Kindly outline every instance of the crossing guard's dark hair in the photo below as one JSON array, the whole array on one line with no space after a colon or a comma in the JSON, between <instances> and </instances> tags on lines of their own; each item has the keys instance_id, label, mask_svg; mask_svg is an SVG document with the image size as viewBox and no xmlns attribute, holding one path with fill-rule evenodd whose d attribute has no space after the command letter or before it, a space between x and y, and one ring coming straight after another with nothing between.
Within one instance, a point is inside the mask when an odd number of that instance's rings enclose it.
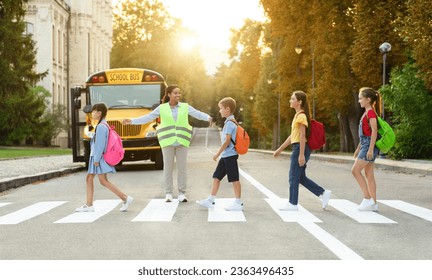
<instances>
[{"instance_id":1,"label":"crossing guard's dark hair","mask_svg":"<svg viewBox=\"0 0 432 280\"><path fill-rule=\"evenodd\" d=\"M172 91L180 87L176 85L171 85L166 88L164 98L163 96L162 102L165 103L169 101L169 99L168 94L172 93Z\"/></svg>"}]
</instances>

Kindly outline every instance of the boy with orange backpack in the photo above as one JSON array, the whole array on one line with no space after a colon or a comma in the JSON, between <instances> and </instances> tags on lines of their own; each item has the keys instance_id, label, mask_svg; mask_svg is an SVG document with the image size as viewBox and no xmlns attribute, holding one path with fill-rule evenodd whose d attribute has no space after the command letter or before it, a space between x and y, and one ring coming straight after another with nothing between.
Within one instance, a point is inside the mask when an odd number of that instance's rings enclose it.
<instances>
[{"instance_id":1,"label":"boy with orange backpack","mask_svg":"<svg viewBox=\"0 0 432 280\"><path fill-rule=\"evenodd\" d=\"M198 205L207 208L214 208L216 195L219 189L221 180L227 175L228 181L233 183L235 198L234 203L224 209L228 211L243 211L243 204L241 200L241 185L239 180L238 155L234 144L231 140L236 138L237 132L237 123L236 123L233 115L236 108L236 103L234 99L230 97L226 97L221 100L218 105L219 107L219 112L223 118L226 118L222 132L221 138L222 144L217 152L213 157L214 162L220 157L219 161L213 176L213 184L210 196L206 199L196 201Z\"/></svg>"}]
</instances>

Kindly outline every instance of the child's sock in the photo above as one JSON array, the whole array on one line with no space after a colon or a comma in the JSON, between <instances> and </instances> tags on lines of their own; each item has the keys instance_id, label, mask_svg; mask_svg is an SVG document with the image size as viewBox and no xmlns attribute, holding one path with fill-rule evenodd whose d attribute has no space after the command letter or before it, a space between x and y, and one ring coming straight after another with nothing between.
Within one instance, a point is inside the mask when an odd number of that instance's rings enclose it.
<instances>
[{"instance_id":1,"label":"child's sock","mask_svg":"<svg viewBox=\"0 0 432 280\"><path fill-rule=\"evenodd\" d=\"M236 203L240 205L242 204L241 199L239 198L235 198L235 203Z\"/></svg>"},{"instance_id":2,"label":"child's sock","mask_svg":"<svg viewBox=\"0 0 432 280\"><path fill-rule=\"evenodd\" d=\"M208 197L208 199L212 204L215 200L215 196L211 195Z\"/></svg>"}]
</instances>

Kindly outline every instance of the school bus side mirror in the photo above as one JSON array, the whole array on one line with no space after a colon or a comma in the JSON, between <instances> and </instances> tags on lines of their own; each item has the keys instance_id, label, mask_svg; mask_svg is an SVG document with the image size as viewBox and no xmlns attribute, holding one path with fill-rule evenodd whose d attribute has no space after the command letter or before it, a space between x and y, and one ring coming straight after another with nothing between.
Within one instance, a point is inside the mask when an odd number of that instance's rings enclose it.
<instances>
[{"instance_id":1,"label":"school bus side mirror","mask_svg":"<svg viewBox=\"0 0 432 280\"><path fill-rule=\"evenodd\" d=\"M81 86L77 86L73 88L72 87L71 91L74 98L78 98L81 97L81 93L84 92L84 88Z\"/></svg>"},{"instance_id":2,"label":"school bus side mirror","mask_svg":"<svg viewBox=\"0 0 432 280\"><path fill-rule=\"evenodd\" d=\"M83 110L85 114L86 113L91 113L92 111L92 105L87 104L89 105L84 106Z\"/></svg>"},{"instance_id":3,"label":"school bus side mirror","mask_svg":"<svg viewBox=\"0 0 432 280\"><path fill-rule=\"evenodd\" d=\"M75 99L74 102L75 109L80 109L81 107L81 99Z\"/></svg>"}]
</instances>

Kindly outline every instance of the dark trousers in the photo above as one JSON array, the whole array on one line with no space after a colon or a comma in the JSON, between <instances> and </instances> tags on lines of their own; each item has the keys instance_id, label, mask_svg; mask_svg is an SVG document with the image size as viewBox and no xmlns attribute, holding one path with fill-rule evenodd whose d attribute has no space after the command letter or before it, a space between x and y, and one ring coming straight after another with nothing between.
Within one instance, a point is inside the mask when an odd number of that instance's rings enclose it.
<instances>
[{"instance_id":1,"label":"dark trousers","mask_svg":"<svg viewBox=\"0 0 432 280\"><path fill-rule=\"evenodd\" d=\"M292 146L292 150L290 167L289 176L289 182L290 186L289 191L290 196L289 197L289 202L294 205L298 205L299 188L299 184L301 184L317 196L321 196L324 191L324 189L310 179L306 177L306 163L304 166L300 166L298 162L299 155L300 151L300 144L295 142ZM305 159L307 164L310 157L311 151L306 143L305 150Z\"/></svg>"}]
</instances>

